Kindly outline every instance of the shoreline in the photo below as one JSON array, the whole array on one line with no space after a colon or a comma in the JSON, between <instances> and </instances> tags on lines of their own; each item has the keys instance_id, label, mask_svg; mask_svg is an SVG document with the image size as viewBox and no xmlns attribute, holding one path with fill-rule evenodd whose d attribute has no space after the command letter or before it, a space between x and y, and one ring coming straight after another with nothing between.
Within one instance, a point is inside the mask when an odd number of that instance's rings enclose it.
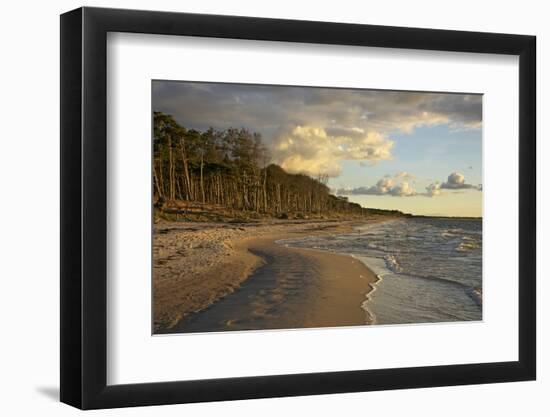
<instances>
[{"instance_id":1,"label":"shoreline","mask_svg":"<svg viewBox=\"0 0 550 417\"><path fill-rule=\"evenodd\" d=\"M297 248L292 248L276 243L284 234L262 238L249 238L241 246L262 260L262 264L232 293L214 303L198 314L192 314L182 320L172 328L161 333L188 333L224 331L332 327L368 324L366 311L362 308L362 304L377 278L361 261L347 255Z\"/></svg>"},{"instance_id":2,"label":"shoreline","mask_svg":"<svg viewBox=\"0 0 550 417\"><path fill-rule=\"evenodd\" d=\"M270 277L277 275L280 280L284 273L278 275L274 268L287 268L288 259L293 258L293 271L299 270L302 275L314 270L317 278L310 276L307 289L301 288L303 298L292 305L294 318L300 316L304 322L300 327L325 327L366 324L368 313L362 306L378 277L363 262L348 255L300 248L291 248L276 241L318 235L344 233L351 231L354 226L390 220L391 217L381 216L369 219L341 222L329 221L246 224L212 224L165 222L155 226L154 245L153 292L154 334L189 332L193 326L185 326L200 316L213 315L209 310L225 310L224 314L236 313L235 307L228 308L228 299L233 297L234 305L244 304L241 292L251 298L251 281L258 282L257 275L268 285L275 285ZM286 324L280 326L264 323L258 328L288 328ZM259 291L268 291L262 285L255 283ZM343 279L342 275L355 277L355 279ZM350 302L358 308L349 308Z\"/></svg>"},{"instance_id":3,"label":"shoreline","mask_svg":"<svg viewBox=\"0 0 550 417\"><path fill-rule=\"evenodd\" d=\"M382 277L375 273L371 266L363 260L362 260L351 254L342 253L329 251L321 249L309 248L298 248L290 246L289 248L295 250L300 250L310 252L314 252L322 256L349 257L358 262L366 269L366 273L368 277L369 288L364 294L360 305L366 317L366 323L361 323L370 325L375 324L376 320L375 314L367 308L367 303L372 295L377 290L377 286L382 282ZM281 245L280 241L285 239L281 239L274 242Z\"/></svg>"}]
</instances>

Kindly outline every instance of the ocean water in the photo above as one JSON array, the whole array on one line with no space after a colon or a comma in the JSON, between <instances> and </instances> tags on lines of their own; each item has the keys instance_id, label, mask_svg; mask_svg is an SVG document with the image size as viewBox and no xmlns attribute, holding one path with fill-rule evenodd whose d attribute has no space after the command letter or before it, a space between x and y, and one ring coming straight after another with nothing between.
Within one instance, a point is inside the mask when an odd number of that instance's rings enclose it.
<instances>
[{"instance_id":1,"label":"ocean water","mask_svg":"<svg viewBox=\"0 0 550 417\"><path fill-rule=\"evenodd\" d=\"M352 233L328 236L318 236L299 239L290 239L278 242L288 246L323 250L351 255L365 263L379 278L374 289L366 297L362 306L366 313L366 321L372 324L394 324L463 321L482 320L482 220L435 218L407 218L357 227Z\"/></svg>"}]
</instances>

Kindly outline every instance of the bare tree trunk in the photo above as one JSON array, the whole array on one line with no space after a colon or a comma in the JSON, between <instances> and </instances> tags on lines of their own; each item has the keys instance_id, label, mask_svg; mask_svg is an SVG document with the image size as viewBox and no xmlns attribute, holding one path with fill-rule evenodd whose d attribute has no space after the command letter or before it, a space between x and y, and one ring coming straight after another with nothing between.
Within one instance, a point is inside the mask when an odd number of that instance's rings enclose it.
<instances>
[{"instance_id":1,"label":"bare tree trunk","mask_svg":"<svg viewBox=\"0 0 550 417\"><path fill-rule=\"evenodd\" d=\"M175 182L176 187L176 191L178 199L183 199L181 190L180 181L179 182L178 177L176 177Z\"/></svg>"},{"instance_id":2,"label":"bare tree trunk","mask_svg":"<svg viewBox=\"0 0 550 417\"><path fill-rule=\"evenodd\" d=\"M156 163L154 159L153 162L153 172L154 184L156 187L158 196L161 197L163 197L163 195L159 182L158 176L156 170Z\"/></svg>"},{"instance_id":3,"label":"bare tree trunk","mask_svg":"<svg viewBox=\"0 0 550 417\"><path fill-rule=\"evenodd\" d=\"M173 152L172 145L172 140L171 135L168 135L168 139L169 161L169 192L170 200L175 200L174 174Z\"/></svg>"},{"instance_id":4,"label":"bare tree trunk","mask_svg":"<svg viewBox=\"0 0 550 417\"><path fill-rule=\"evenodd\" d=\"M188 163L187 156L185 148L185 140L182 135L180 141L180 145L181 155L183 163L185 180L185 188L186 198L190 200L191 198L191 183L189 173Z\"/></svg>"},{"instance_id":5,"label":"bare tree trunk","mask_svg":"<svg viewBox=\"0 0 550 417\"><path fill-rule=\"evenodd\" d=\"M264 212L267 213L267 169L264 169L264 183L263 187L264 195Z\"/></svg>"},{"instance_id":6,"label":"bare tree trunk","mask_svg":"<svg viewBox=\"0 0 550 417\"><path fill-rule=\"evenodd\" d=\"M159 160L159 175L158 180L159 178L159 186L162 191L161 194L162 192L163 198L164 196L166 191L164 181L164 174L163 163L162 154Z\"/></svg>"},{"instance_id":7,"label":"bare tree trunk","mask_svg":"<svg viewBox=\"0 0 550 417\"><path fill-rule=\"evenodd\" d=\"M204 158L204 151L201 155L200 177L200 183L202 198L202 202L205 203L205 194L203 176Z\"/></svg>"}]
</instances>

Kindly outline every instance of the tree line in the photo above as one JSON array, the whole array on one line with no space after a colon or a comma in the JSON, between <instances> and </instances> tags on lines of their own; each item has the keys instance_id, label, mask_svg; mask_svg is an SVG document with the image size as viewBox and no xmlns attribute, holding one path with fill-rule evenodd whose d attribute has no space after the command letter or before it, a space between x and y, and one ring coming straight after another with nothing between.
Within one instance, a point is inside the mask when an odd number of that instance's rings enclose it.
<instances>
[{"instance_id":1,"label":"tree line","mask_svg":"<svg viewBox=\"0 0 550 417\"><path fill-rule=\"evenodd\" d=\"M201 203L214 204L233 209L279 216L294 212L315 214L344 213L363 214L361 206L330 194L327 184L329 177L320 173L316 179L303 174L290 174L278 165L270 163L270 155L259 134L243 128L238 129L232 128L221 130L210 128L203 132L193 129L188 129L178 124L171 115L154 111L153 177L155 202L168 202L180 200Z\"/></svg>"}]
</instances>

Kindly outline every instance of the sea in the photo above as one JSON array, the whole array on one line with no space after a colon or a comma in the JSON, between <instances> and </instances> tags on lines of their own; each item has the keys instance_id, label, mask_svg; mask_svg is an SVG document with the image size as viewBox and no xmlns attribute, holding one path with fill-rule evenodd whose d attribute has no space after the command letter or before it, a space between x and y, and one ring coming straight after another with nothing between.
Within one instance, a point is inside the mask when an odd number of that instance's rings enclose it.
<instances>
[{"instance_id":1,"label":"sea","mask_svg":"<svg viewBox=\"0 0 550 417\"><path fill-rule=\"evenodd\" d=\"M365 311L366 322L370 324L393 324L474 321L482 320L482 219L462 219L427 217L413 217L393 220L356 227L353 232L328 236L315 236L297 239L288 239L278 242L290 247L307 248L350 255L363 262L379 278L373 289L366 295L362 307Z\"/></svg>"}]
</instances>

